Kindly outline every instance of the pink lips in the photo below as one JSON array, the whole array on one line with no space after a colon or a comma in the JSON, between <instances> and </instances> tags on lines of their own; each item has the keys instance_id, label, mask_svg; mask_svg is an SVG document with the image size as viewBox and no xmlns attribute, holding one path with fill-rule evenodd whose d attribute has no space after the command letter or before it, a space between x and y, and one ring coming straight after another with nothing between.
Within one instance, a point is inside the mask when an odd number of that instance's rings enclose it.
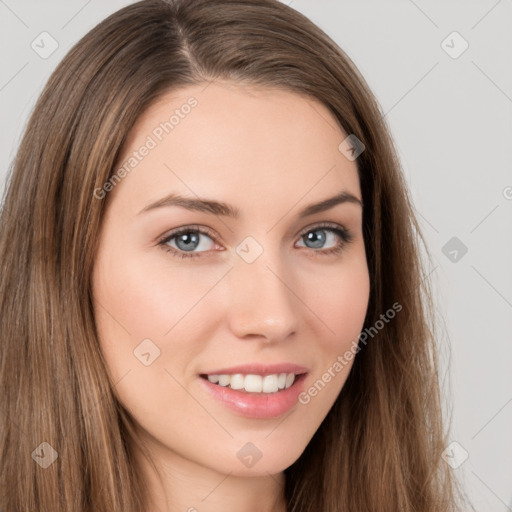
<instances>
[{"instance_id":1,"label":"pink lips","mask_svg":"<svg viewBox=\"0 0 512 512\"><path fill-rule=\"evenodd\" d=\"M309 370L305 367L290 363L276 364L248 364L225 368L217 369L213 371L204 372L204 374L210 375L217 374L226 374L230 375L239 373L242 374L246 374L267 375L283 373L291 373L300 374L305 373Z\"/></svg>"},{"instance_id":2,"label":"pink lips","mask_svg":"<svg viewBox=\"0 0 512 512\"><path fill-rule=\"evenodd\" d=\"M205 390L231 410L247 418L262 419L268 419L277 417L287 412L297 403L299 394L302 392L307 372L307 368L298 365L285 363L286 364L250 364L218 369L201 374L200 382L204 386ZM285 373L296 373L295 381L289 388L272 393L250 393L244 390L235 390L207 381L207 375L232 375L237 373L246 374L267 375Z\"/></svg>"}]
</instances>

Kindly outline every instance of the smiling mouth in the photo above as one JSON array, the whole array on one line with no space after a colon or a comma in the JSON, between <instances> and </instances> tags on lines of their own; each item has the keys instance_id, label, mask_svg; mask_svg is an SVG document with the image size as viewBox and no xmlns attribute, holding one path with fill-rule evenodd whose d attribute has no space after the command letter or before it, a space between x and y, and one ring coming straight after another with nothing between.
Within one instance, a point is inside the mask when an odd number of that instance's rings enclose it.
<instances>
[{"instance_id":1,"label":"smiling mouth","mask_svg":"<svg viewBox=\"0 0 512 512\"><path fill-rule=\"evenodd\" d=\"M267 375L247 374L202 374L201 373L200 377L216 385L234 390L252 394L273 394L278 393L289 388L295 383L305 378L306 373L294 374L296 373L279 373Z\"/></svg>"}]
</instances>

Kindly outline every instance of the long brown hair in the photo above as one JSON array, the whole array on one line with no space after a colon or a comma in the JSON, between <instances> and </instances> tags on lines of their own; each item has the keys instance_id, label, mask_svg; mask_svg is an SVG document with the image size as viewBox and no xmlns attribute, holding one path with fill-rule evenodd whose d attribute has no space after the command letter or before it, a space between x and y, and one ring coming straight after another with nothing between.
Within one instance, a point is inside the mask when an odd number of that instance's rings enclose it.
<instances>
[{"instance_id":1,"label":"long brown hair","mask_svg":"<svg viewBox=\"0 0 512 512\"><path fill-rule=\"evenodd\" d=\"M395 150L379 105L353 63L325 33L296 11L275 0L147 0L127 6L100 23L73 47L51 76L38 101L14 161L0 221L0 345L0 505L6 511L143 512L147 497L129 446L134 440L133 420L116 400L101 352L94 320L90 277L107 200L98 200L93 193L111 178L123 144L139 115L164 93L178 87L220 79L281 88L313 97L329 107L345 133L355 135L366 147L357 160L364 205L363 228L371 285L365 329L371 328L397 302L403 309L361 348L338 399L299 459L287 469L285 491L289 512L397 512L444 512L456 510L454 493L457 488L441 455L446 446L431 295L420 258L421 237ZM45 468L36 459L58 455L56 461Z\"/></svg>"}]
</instances>

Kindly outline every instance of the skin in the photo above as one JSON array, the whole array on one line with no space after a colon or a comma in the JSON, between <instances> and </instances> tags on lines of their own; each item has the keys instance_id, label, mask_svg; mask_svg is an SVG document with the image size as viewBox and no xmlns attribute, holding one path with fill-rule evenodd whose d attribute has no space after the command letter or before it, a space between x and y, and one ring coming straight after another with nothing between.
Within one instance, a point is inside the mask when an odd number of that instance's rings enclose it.
<instances>
[{"instance_id":1,"label":"skin","mask_svg":"<svg viewBox=\"0 0 512 512\"><path fill-rule=\"evenodd\" d=\"M152 512L189 511L209 512L232 510L268 512L285 510L283 470L296 461L329 411L348 376L353 359L306 405L297 403L290 412L274 419L250 419L233 412L203 390L199 374L243 363L297 363L309 368L304 388L308 389L358 339L367 309L370 285L362 229L362 206L348 201L300 220L298 211L344 190L362 199L356 163L346 158L337 148L346 135L327 108L315 100L287 91L222 82L185 87L165 94L138 119L118 161L124 162L171 113L193 96L199 102L111 192L100 235L100 242L92 278L96 320L102 348L117 398L135 419L138 430L137 460L149 483ZM137 214L141 209L172 192L226 202L240 210L240 220L172 206ZM198 225L211 230L216 236L201 235L196 257L181 259L164 250L157 242L175 228ZM316 225L323 222L334 223L349 230L353 238L336 254L321 253L343 242L339 236L327 230L324 246L307 245L303 231L323 235ZM248 264L235 250L247 236L252 236L264 250L256 260ZM157 346L161 354L147 367L134 356L134 350L146 338ZM263 454L260 460L248 469L236 454L249 441ZM145 445L160 476L139 451ZM176 238L169 244L179 251Z\"/></svg>"}]
</instances>

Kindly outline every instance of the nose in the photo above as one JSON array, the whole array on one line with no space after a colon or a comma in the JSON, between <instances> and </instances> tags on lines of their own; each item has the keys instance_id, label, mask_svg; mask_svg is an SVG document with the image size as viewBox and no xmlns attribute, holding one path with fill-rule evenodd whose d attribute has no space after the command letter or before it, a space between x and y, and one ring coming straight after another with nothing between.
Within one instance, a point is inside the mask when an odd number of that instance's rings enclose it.
<instances>
[{"instance_id":1,"label":"nose","mask_svg":"<svg viewBox=\"0 0 512 512\"><path fill-rule=\"evenodd\" d=\"M229 292L231 298L228 313L231 331L240 338L260 338L267 342L278 342L286 339L297 331L300 311L300 302L293 292L295 277L281 265L274 264L269 258L260 258L250 264L240 260L235 263L235 267L229 274Z\"/></svg>"}]
</instances>

